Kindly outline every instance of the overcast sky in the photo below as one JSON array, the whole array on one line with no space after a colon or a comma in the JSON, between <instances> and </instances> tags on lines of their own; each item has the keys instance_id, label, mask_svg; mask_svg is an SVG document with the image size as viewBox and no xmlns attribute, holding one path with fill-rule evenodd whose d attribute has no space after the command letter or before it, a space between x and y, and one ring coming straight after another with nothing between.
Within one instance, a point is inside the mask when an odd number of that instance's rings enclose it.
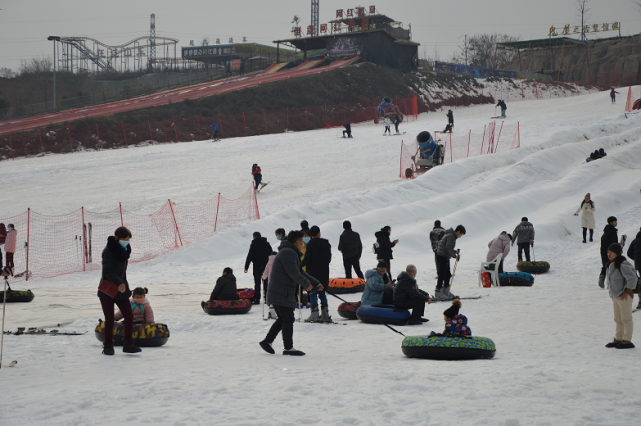
<instances>
[{"instance_id":1,"label":"overcast sky","mask_svg":"<svg viewBox=\"0 0 641 426\"><path fill-rule=\"evenodd\" d=\"M150 13L156 13L156 35L180 39L179 46L187 46L192 38L198 45L202 37L219 38L225 44L230 37L239 42L246 35L247 41L269 44L274 40L291 37L291 21L294 14L300 16L303 29L311 22L311 0L225 0L186 0L180 1L158 0L0 0L0 67L7 67L17 70L21 60L35 56L52 54L52 44L46 40L48 35L69 36L88 36L110 45L123 44L132 39L149 33ZM362 3L340 0L320 0L320 22L324 23L335 18L335 10L374 5L379 12L412 27L413 40L423 45L419 48L420 56L434 56L435 48L443 61L448 58L463 42L463 36L482 33L502 33L529 39L547 37L551 25L576 24L575 0L399 0ZM591 12L588 22L600 24L621 21L622 36L641 33L641 14L635 10L630 0L590 0ZM616 32L606 32L598 36L616 36Z\"/></svg>"}]
</instances>

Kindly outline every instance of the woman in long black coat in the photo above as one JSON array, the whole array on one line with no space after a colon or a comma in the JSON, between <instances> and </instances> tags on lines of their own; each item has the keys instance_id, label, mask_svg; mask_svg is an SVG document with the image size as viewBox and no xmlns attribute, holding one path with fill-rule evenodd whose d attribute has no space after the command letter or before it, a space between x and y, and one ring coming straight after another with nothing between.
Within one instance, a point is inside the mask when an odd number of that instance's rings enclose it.
<instances>
[{"instance_id":1,"label":"woman in long black coat","mask_svg":"<svg viewBox=\"0 0 641 426\"><path fill-rule=\"evenodd\" d=\"M114 304L118 307L123 314L125 325L125 335L123 341L123 353L134 353L142 351L139 347L134 346L132 337L133 331L133 313L129 300L131 293L127 279L126 271L131 252L130 241L132 234L126 227L120 227L115 230L114 236L108 237L107 245L102 253L102 275L101 280L107 280L116 285L118 290L114 297L110 297L99 289L98 293L105 318L103 353L107 355L114 355L113 340L114 314Z\"/></svg>"}]
</instances>

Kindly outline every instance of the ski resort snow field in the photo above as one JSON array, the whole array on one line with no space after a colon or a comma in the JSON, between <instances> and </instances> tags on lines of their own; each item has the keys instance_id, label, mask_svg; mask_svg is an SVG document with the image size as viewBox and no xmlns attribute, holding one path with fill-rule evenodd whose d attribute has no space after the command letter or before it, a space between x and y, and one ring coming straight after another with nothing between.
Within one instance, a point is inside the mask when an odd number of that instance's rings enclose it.
<instances>
[{"instance_id":1,"label":"ski resort snow field","mask_svg":"<svg viewBox=\"0 0 641 426\"><path fill-rule=\"evenodd\" d=\"M508 103L506 124L520 121L521 149L469 158L436 168L411 182L398 178L401 140L410 141L421 131L443 130L446 111L420 115L417 121L401 123L402 136L382 137L383 125L359 124L353 126L354 139L340 139L340 128L209 142L196 142L48 156L0 162L0 218L31 210L45 214L63 214L83 206L92 211L110 211L119 205L135 213L151 213L168 200L195 206L220 194L230 199L241 195L251 183L251 164L261 165L264 182L272 182L257 196L262 220L228 230L154 260L129 266L128 276L131 287L147 286L157 321L168 325L172 336L163 348L144 348L140 355L104 356L92 330L103 315L96 294L100 271L15 283L14 289L29 288L37 295L32 303L7 305L5 330L68 323L58 329L89 333L79 336L4 336L4 364L17 359L17 366L0 370L0 425L103 425L121 423L183 425L201 424L240 425L611 425L638 424L641 407L641 347L629 351L604 348L614 335L612 301L596 284L600 270L599 241L607 216L617 216L619 233L634 238L641 225L641 115L624 118L624 103L611 105L607 91L577 97ZM252 275L241 272L253 232L258 230L276 248L275 228L297 229L302 218L317 226L333 246L332 276L344 276L337 239L347 218L363 240L362 268L375 267L374 233L387 224L398 241L391 266L395 276L410 263L417 265L419 287L433 295L436 272L428 235L436 218L447 228L463 223L468 233L456 242L461 255L451 291L463 297L483 295L479 300L463 300L462 309L475 335L489 337L497 344L495 359L455 362L407 359L401 351L402 337L383 326L341 320L336 311L340 301L329 296L330 312L339 324L294 324L294 346L308 353L305 357L282 357L280 336L275 343L276 355L268 355L258 346L272 322L263 320L260 304L241 316L207 316L200 308L225 266L233 267L241 287L253 287ZM532 288L479 288L477 272L486 255L488 243L502 231L511 232L525 215L535 226L534 258L551 262L551 272L537 276ZM492 105L455 109L455 133L480 132L495 114ZM581 244L580 218L572 215L588 191L596 205L595 243ZM426 306L427 324L397 328L408 336L444 330L443 313L450 303L440 302ZM589 163L584 159L601 146L609 156ZM516 271L515 246L505 260L505 271ZM343 296L348 301L360 301L360 293ZM631 339L641 345L640 330ZM130 242L136 251L136 235Z\"/></svg>"}]
</instances>

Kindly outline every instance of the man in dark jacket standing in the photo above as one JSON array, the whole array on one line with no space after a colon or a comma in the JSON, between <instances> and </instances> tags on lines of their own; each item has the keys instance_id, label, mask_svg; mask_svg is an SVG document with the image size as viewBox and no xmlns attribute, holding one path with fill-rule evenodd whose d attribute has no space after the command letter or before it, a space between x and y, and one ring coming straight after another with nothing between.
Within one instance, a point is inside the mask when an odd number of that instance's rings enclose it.
<instances>
[{"instance_id":1,"label":"man in dark jacket standing","mask_svg":"<svg viewBox=\"0 0 641 426\"><path fill-rule=\"evenodd\" d=\"M390 277L392 276L391 269L391 259L393 259L392 248L398 243L398 239L391 241L390 237L391 231L391 226L385 226L379 231L375 233L376 240L379 246L377 252L377 261L384 261L388 266L387 270Z\"/></svg>"},{"instance_id":2,"label":"man in dark jacket standing","mask_svg":"<svg viewBox=\"0 0 641 426\"><path fill-rule=\"evenodd\" d=\"M259 343L262 349L271 354L275 353L272 344L281 330L284 346L283 355L305 355L305 353L293 348L293 325L295 321L294 311L297 303L296 290L299 285L308 291L317 290L324 290L323 286L313 277L302 270L300 258L302 254L300 250L303 246L303 234L298 231L291 231L288 235L286 241L282 242L278 249L278 253L274 259L269 279L269 285L267 293L267 303L272 304L278 316L264 340Z\"/></svg>"},{"instance_id":3,"label":"man in dark jacket standing","mask_svg":"<svg viewBox=\"0 0 641 426\"><path fill-rule=\"evenodd\" d=\"M406 271L402 272L398 276L396 284L394 288L394 304L397 308L404 309L412 309L412 313L410 318L409 325L418 325L429 320L422 318L425 310L425 303L431 304L431 298L427 292L419 289L415 278L417 274L417 268L411 264L406 267Z\"/></svg>"},{"instance_id":4,"label":"man in dark jacket standing","mask_svg":"<svg viewBox=\"0 0 641 426\"><path fill-rule=\"evenodd\" d=\"M454 250L456 244L456 240L466 234L466 230L462 225L458 225L456 229L450 228L446 231L443 237L440 241L437 250L437 261L438 277L437 284L434 296L436 300L448 300L457 298L450 293L450 281L452 275L450 269L450 258L455 258L459 260L459 256L460 250Z\"/></svg>"},{"instance_id":5,"label":"man in dark jacket standing","mask_svg":"<svg viewBox=\"0 0 641 426\"><path fill-rule=\"evenodd\" d=\"M358 278L364 279L364 276L361 270L359 261L362 255L362 243L359 234L351 229L351 223L348 221L344 221L343 226L344 230L340 237L339 241L338 250L341 251L343 258L343 263L345 270L345 278L352 279L352 266Z\"/></svg>"},{"instance_id":6,"label":"man in dark jacket standing","mask_svg":"<svg viewBox=\"0 0 641 426\"><path fill-rule=\"evenodd\" d=\"M604 227L603 234L601 238L600 253L603 267L600 274L598 283L601 288L605 288L605 284L606 270L605 266L609 261L607 254L608 248L611 244L615 244L619 243L618 238L618 231L616 227L618 223L616 217L612 216L607 219L608 224Z\"/></svg>"},{"instance_id":7,"label":"man in dark jacket standing","mask_svg":"<svg viewBox=\"0 0 641 426\"><path fill-rule=\"evenodd\" d=\"M635 268L640 276L641 274L641 230L637 234L635 238L630 244L627 254L630 259L634 261ZM641 295L639 295L639 301L638 305L635 309L641 309Z\"/></svg>"},{"instance_id":8,"label":"man in dark jacket standing","mask_svg":"<svg viewBox=\"0 0 641 426\"><path fill-rule=\"evenodd\" d=\"M439 242L443 237L446 229L442 228L440 220L436 220L434 223L434 227L430 234L430 240L432 249L434 253L435 264L437 271L438 276L437 250Z\"/></svg>"},{"instance_id":9,"label":"man in dark jacket standing","mask_svg":"<svg viewBox=\"0 0 641 426\"><path fill-rule=\"evenodd\" d=\"M448 123L443 133L452 132L454 125L454 119L452 110L450 109L446 115L448 119Z\"/></svg>"},{"instance_id":10,"label":"man in dark jacket standing","mask_svg":"<svg viewBox=\"0 0 641 426\"><path fill-rule=\"evenodd\" d=\"M317 279L326 289L329 283L329 266L332 256L331 249L331 245L327 239L321 238L321 233L318 226L312 226L310 229L311 240L307 245L305 256L302 262L302 267L306 267L306 272L313 277ZM324 290L310 292L311 314L309 318L304 321L308 322L333 322L328 311L328 301ZM319 297L321 302L321 314L319 318L318 301Z\"/></svg>"},{"instance_id":11,"label":"man in dark jacket standing","mask_svg":"<svg viewBox=\"0 0 641 426\"><path fill-rule=\"evenodd\" d=\"M515 241L517 242L518 252L518 261L521 263L523 251L525 254L526 262L530 262L530 246L534 247L533 246L534 239L535 233L533 225L529 222L527 217L523 217L520 224L514 229L511 246L513 246Z\"/></svg>"},{"instance_id":12,"label":"man in dark jacket standing","mask_svg":"<svg viewBox=\"0 0 641 426\"><path fill-rule=\"evenodd\" d=\"M236 279L231 268L227 267L223 271L222 276L217 279L216 284L210 296L210 300L239 300L239 296L238 296Z\"/></svg>"},{"instance_id":13,"label":"man in dark jacket standing","mask_svg":"<svg viewBox=\"0 0 641 426\"><path fill-rule=\"evenodd\" d=\"M265 237L262 237L259 232L253 232L253 239L245 263L244 272L247 273L251 262L253 265L253 274L255 286L255 293L251 303L255 304L260 303L261 295L261 287L262 281L261 277L269 260L269 257L272 252L272 248Z\"/></svg>"}]
</instances>

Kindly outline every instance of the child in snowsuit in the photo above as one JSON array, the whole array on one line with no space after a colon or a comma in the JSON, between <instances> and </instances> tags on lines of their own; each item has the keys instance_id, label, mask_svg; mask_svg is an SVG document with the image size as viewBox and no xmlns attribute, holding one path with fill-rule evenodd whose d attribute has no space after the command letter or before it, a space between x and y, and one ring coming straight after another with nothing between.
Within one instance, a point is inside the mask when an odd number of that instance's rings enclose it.
<instances>
[{"instance_id":1,"label":"child in snowsuit","mask_svg":"<svg viewBox=\"0 0 641 426\"><path fill-rule=\"evenodd\" d=\"M132 293L132 299L130 299L132 310L133 312L134 324L153 324L155 323L153 311L149 302L145 297L148 292L148 288L136 287ZM124 316L120 310L114 315L114 322L124 318Z\"/></svg>"},{"instance_id":2,"label":"child in snowsuit","mask_svg":"<svg viewBox=\"0 0 641 426\"><path fill-rule=\"evenodd\" d=\"M467 318L463 315L458 313L461 306L461 303L459 299L455 299L452 303L451 307L444 311L445 329L442 333L451 337L470 336L473 334L467 323Z\"/></svg>"},{"instance_id":3,"label":"child in snowsuit","mask_svg":"<svg viewBox=\"0 0 641 426\"><path fill-rule=\"evenodd\" d=\"M345 129L343 132L343 138L347 137L346 136L345 137L346 133L348 138L352 138L351 131L351 127L350 123L346 123L342 125Z\"/></svg>"},{"instance_id":4,"label":"child in snowsuit","mask_svg":"<svg viewBox=\"0 0 641 426\"><path fill-rule=\"evenodd\" d=\"M385 127L384 135L388 133L388 131L391 136L391 128L390 130L391 121L387 116L384 121Z\"/></svg>"}]
</instances>

